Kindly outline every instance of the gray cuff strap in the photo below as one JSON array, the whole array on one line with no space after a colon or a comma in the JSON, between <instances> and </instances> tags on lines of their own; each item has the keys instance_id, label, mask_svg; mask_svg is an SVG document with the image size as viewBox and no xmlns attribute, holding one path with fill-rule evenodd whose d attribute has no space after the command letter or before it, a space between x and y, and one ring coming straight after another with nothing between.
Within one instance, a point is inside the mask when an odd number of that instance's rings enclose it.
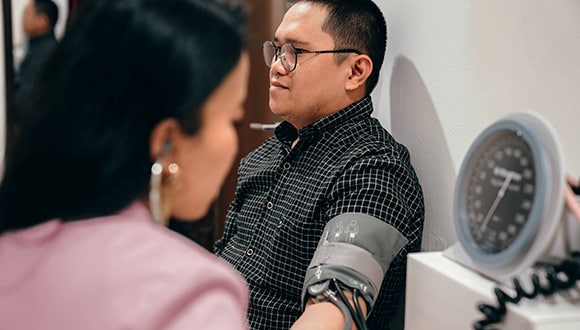
<instances>
[{"instance_id":1,"label":"gray cuff strap","mask_svg":"<svg viewBox=\"0 0 580 330\"><path fill-rule=\"evenodd\" d=\"M316 251L306 273L303 291L303 299L306 290L311 285L326 279L336 278L347 285L361 289L368 302L373 305L379 292L382 281L393 259L409 241L394 227L372 216L359 213L346 213L335 217L328 222L325 228Z\"/></svg>"},{"instance_id":2,"label":"gray cuff strap","mask_svg":"<svg viewBox=\"0 0 580 330\"><path fill-rule=\"evenodd\" d=\"M364 249L370 253L381 265L385 273L393 259L409 241L393 226L370 215L358 213L345 213L332 218L325 227L325 230L319 242L318 248L325 244L333 242L342 242L354 245Z\"/></svg>"},{"instance_id":3,"label":"gray cuff strap","mask_svg":"<svg viewBox=\"0 0 580 330\"><path fill-rule=\"evenodd\" d=\"M336 242L332 243L328 243L318 247L308 269L321 265L331 266L331 265L344 267L361 274L364 278L370 282L375 292L379 291L384 274L381 264L377 262L371 253L364 249L355 245L347 243Z\"/></svg>"}]
</instances>

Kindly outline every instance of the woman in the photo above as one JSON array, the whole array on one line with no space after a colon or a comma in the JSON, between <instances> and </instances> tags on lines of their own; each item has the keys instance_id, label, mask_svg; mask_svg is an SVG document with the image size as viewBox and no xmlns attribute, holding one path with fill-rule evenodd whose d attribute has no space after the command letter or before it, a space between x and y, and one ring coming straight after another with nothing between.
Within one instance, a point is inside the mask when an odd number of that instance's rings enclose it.
<instances>
[{"instance_id":1,"label":"woman","mask_svg":"<svg viewBox=\"0 0 580 330\"><path fill-rule=\"evenodd\" d=\"M7 161L5 173L0 189L0 329L246 329L247 291L241 276L201 247L159 225L169 217L191 219L203 216L218 193L237 151L237 136L234 125L243 115L242 105L246 96L249 60L245 45L242 6L202 0L94 0L79 13L42 71L26 109L27 120Z\"/></svg>"}]
</instances>

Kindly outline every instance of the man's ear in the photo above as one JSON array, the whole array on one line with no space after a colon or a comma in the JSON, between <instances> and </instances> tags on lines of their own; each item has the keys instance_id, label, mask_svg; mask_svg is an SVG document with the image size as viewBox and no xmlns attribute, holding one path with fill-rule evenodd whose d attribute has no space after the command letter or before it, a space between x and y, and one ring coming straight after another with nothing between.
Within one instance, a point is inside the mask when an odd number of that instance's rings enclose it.
<instances>
[{"instance_id":1,"label":"man's ear","mask_svg":"<svg viewBox=\"0 0 580 330\"><path fill-rule=\"evenodd\" d=\"M150 154L152 159L156 159L161 156L165 156L164 153L168 152L168 143L172 145L174 144L178 137L179 125L175 119L165 119L159 123L154 127L150 137Z\"/></svg>"},{"instance_id":2,"label":"man's ear","mask_svg":"<svg viewBox=\"0 0 580 330\"><path fill-rule=\"evenodd\" d=\"M350 69L350 74L347 81L345 86L346 90L351 91L355 90L362 86L364 87L367 80L371 73L373 69L373 65L372 61L369 56L365 54L362 54L347 60L351 62Z\"/></svg>"}]
</instances>

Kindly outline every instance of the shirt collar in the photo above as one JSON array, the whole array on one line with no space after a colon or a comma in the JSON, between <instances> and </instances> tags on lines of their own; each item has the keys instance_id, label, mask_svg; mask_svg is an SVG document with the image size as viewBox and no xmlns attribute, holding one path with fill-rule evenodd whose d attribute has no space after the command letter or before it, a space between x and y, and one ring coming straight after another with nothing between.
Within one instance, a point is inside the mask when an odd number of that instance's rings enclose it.
<instances>
[{"instance_id":1,"label":"shirt collar","mask_svg":"<svg viewBox=\"0 0 580 330\"><path fill-rule=\"evenodd\" d=\"M44 34L32 37L29 38L29 44L33 45L37 44L42 43L47 40L54 41L52 40L56 40L55 33L52 31L51 31Z\"/></svg>"},{"instance_id":2,"label":"shirt collar","mask_svg":"<svg viewBox=\"0 0 580 330\"><path fill-rule=\"evenodd\" d=\"M303 128L299 131L287 121L282 122L275 130L276 137L284 144L289 145L299 136L302 141L316 141L323 135L328 133L332 134L336 129L342 126L346 123L350 123L355 122L362 118L370 116L373 111L372 101L370 95L344 108L339 111L321 119Z\"/></svg>"}]
</instances>

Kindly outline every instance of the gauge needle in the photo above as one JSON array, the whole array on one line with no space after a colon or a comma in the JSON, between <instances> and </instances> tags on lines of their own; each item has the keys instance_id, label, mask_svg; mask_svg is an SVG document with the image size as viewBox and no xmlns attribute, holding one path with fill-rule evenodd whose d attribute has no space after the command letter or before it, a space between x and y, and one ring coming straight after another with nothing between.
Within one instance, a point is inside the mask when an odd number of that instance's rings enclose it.
<instances>
[{"instance_id":1,"label":"gauge needle","mask_svg":"<svg viewBox=\"0 0 580 330\"><path fill-rule=\"evenodd\" d=\"M506 177L493 203L487 213L480 227L479 232L480 235L487 226L495 210L504 196L507 188L513 177L514 173L515 172L509 171L511 172L508 172Z\"/></svg>"}]
</instances>

